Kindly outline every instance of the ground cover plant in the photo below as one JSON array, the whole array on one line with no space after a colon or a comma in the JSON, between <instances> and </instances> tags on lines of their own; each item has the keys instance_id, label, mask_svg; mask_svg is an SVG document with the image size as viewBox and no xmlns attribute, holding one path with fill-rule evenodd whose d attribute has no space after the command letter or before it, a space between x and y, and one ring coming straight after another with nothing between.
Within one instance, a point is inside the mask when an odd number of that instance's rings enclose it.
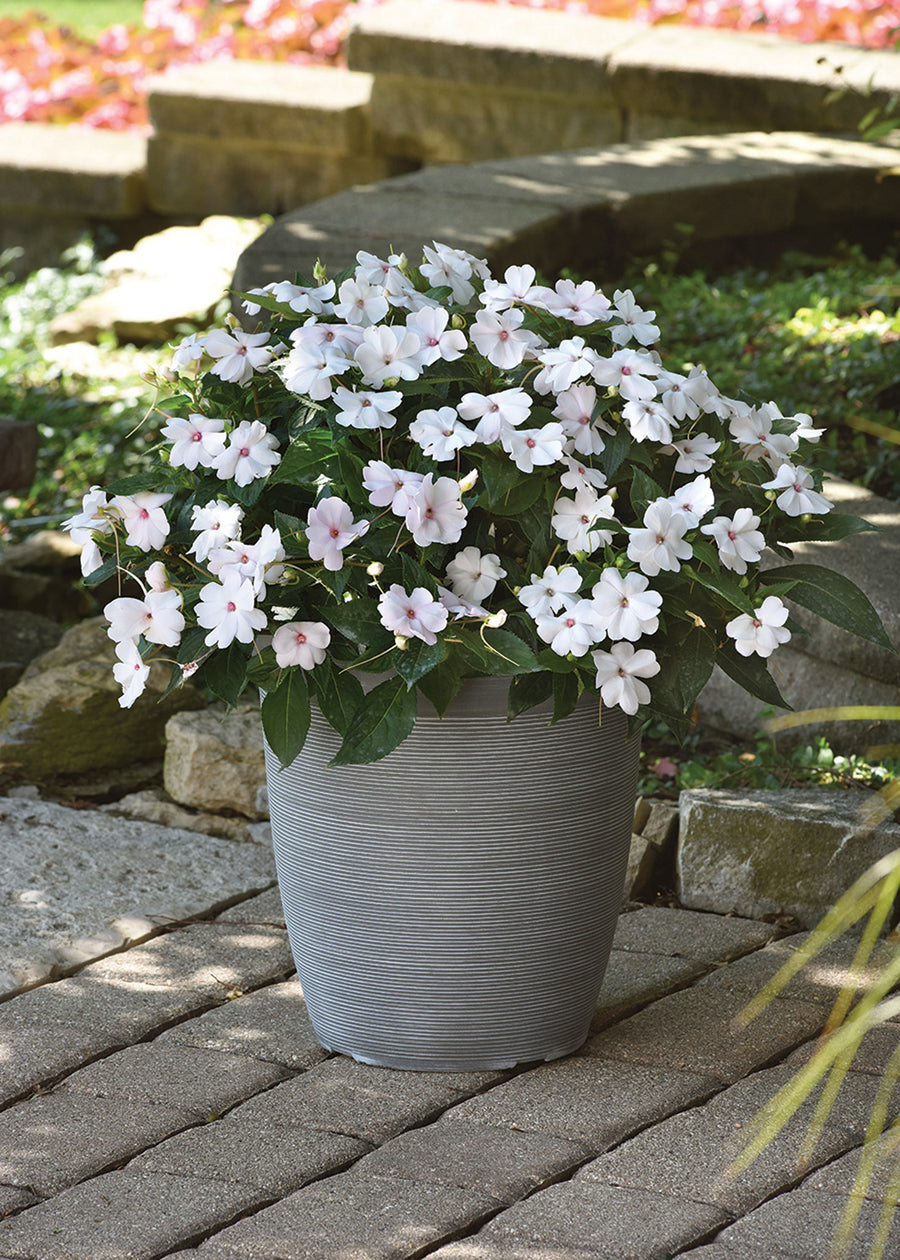
<instances>
[{"instance_id":1,"label":"ground cover plant","mask_svg":"<svg viewBox=\"0 0 900 1260\"><path fill-rule=\"evenodd\" d=\"M0 0L0 121L73 122L112 129L147 128L146 82L150 76L192 62L238 57L326 63L341 63L344 41L353 13L380 0L144 0L143 8L133 0ZM880 48L894 44L900 23L895 2L874 0L658 0L484 0L657 23L678 22L752 32L763 32L805 41L824 40Z\"/></svg>"}]
</instances>

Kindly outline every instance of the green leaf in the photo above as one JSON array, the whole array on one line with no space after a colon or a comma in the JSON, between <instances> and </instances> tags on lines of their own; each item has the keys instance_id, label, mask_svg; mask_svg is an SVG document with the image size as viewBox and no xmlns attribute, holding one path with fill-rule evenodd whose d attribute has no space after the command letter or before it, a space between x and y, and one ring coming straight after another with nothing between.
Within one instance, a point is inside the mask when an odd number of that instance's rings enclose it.
<instances>
[{"instance_id":1,"label":"green leaf","mask_svg":"<svg viewBox=\"0 0 900 1260\"><path fill-rule=\"evenodd\" d=\"M540 665L530 647L514 633L503 629L483 630L480 634L474 631L461 629L458 634L463 655L468 665L479 673L499 676L540 671Z\"/></svg>"},{"instance_id":2,"label":"green leaf","mask_svg":"<svg viewBox=\"0 0 900 1260\"><path fill-rule=\"evenodd\" d=\"M261 705L262 724L269 745L283 768L293 762L304 746L310 723L310 709L309 692L303 671L297 666L284 671L283 678L276 688L265 695Z\"/></svg>"},{"instance_id":3,"label":"green leaf","mask_svg":"<svg viewBox=\"0 0 900 1260\"><path fill-rule=\"evenodd\" d=\"M415 689L409 690L401 677L393 677L380 684L367 694L351 720L340 749L330 764L335 766L368 763L381 759L399 745L412 732L417 712L417 697Z\"/></svg>"},{"instance_id":4,"label":"green leaf","mask_svg":"<svg viewBox=\"0 0 900 1260\"><path fill-rule=\"evenodd\" d=\"M708 632L700 627L692 627L679 641L667 640L665 653L660 652L660 672L649 682L654 706L660 707L669 715L690 718L697 697L711 675L715 664L716 652L715 642Z\"/></svg>"},{"instance_id":5,"label":"green leaf","mask_svg":"<svg viewBox=\"0 0 900 1260\"><path fill-rule=\"evenodd\" d=\"M227 648L214 651L201 668L204 683L214 695L230 707L234 706L245 688L249 655L251 650L250 646L233 641Z\"/></svg>"},{"instance_id":6,"label":"green leaf","mask_svg":"<svg viewBox=\"0 0 900 1260\"><path fill-rule=\"evenodd\" d=\"M464 680L464 672L454 650L443 662L421 677L417 682L418 689L432 704L439 716L443 716L452 701L460 691Z\"/></svg>"},{"instance_id":7,"label":"green leaf","mask_svg":"<svg viewBox=\"0 0 900 1260\"><path fill-rule=\"evenodd\" d=\"M690 575L702 586L717 595L719 599L742 613L751 614L755 611L753 605L749 597L739 585L737 581L723 573L711 573L691 567L684 566L682 572L685 576Z\"/></svg>"},{"instance_id":8,"label":"green leaf","mask_svg":"<svg viewBox=\"0 0 900 1260\"><path fill-rule=\"evenodd\" d=\"M331 442L330 432L327 436L327 445L322 442L320 434L316 432L307 434L293 441L267 479L260 479L270 484L275 484L288 482L294 485L302 485L314 489L320 476L333 474L337 468L337 462Z\"/></svg>"},{"instance_id":9,"label":"green leaf","mask_svg":"<svg viewBox=\"0 0 900 1260\"><path fill-rule=\"evenodd\" d=\"M766 705L787 709L793 708L784 698L767 667L766 659L755 655L743 657L736 651L731 643L726 643L719 647L715 661L729 677L743 689L760 700Z\"/></svg>"},{"instance_id":10,"label":"green leaf","mask_svg":"<svg viewBox=\"0 0 900 1260\"><path fill-rule=\"evenodd\" d=\"M393 636L384 628L379 617L377 601L371 598L357 599L328 608L323 614L333 628L361 647L377 646L384 647L393 643Z\"/></svg>"},{"instance_id":11,"label":"green leaf","mask_svg":"<svg viewBox=\"0 0 900 1260\"><path fill-rule=\"evenodd\" d=\"M141 492L149 491L163 493L171 493L177 488L178 482L172 475L168 467L164 464L156 466L152 471L138 473L115 480L104 487L107 494L128 496Z\"/></svg>"},{"instance_id":12,"label":"green leaf","mask_svg":"<svg viewBox=\"0 0 900 1260\"><path fill-rule=\"evenodd\" d=\"M117 570L117 562L115 556L108 556L97 569L84 578L84 582L86 586L91 587L98 585L113 577Z\"/></svg>"},{"instance_id":13,"label":"green leaf","mask_svg":"<svg viewBox=\"0 0 900 1260\"><path fill-rule=\"evenodd\" d=\"M409 688L414 686L416 682L442 662L447 656L447 644L439 638L434 644L428 644L419 639L411 639L407 649L393 653L393 663L397 673L403 678Z\"/></svg>"},{"instance_id":14,"label":"green leaf","mask_svg":"<svg viewBox=\"0 0 900 1260\"><path fill-rule=\"evenodd\" d=\"M895 650L876 611L864 593L848 577L820 566L800 564L783 566L760 573L760 580L765 583L791 579L795 583L790 594L790 599L835 625L855 635L891 650Z\"/></svg>"},{"instance_id":15,"label":"green leaf","mask_svg":"<svg viewBox=\"0 0 900 1260\"><path fill-rule=\"evenodd\" d=\"M272 690L277 685L282 672L276 662L274 649L269 645L262 652L253 656L250 660L247 667L247 682L254 687L264 691Z\"/></svg>"},{"instance_id":16,"label":"green leaf","mask_svg":"<svg viewBox=\"0 0 900 1260\"><path fill-rule=\"evenodd\" d=\"M341 735L345 735L354 714L364 700L365 693L359 678L352 670L337 668L327 659L313 671L311 676L320 710L328 723Z\"/></svg>"},{"instance_id":17,"label":"green leaf","mask_svg":"<svg viewBox=\"0 0 900 1260\"><path fill-rule=\"evenodd\" d=\"M612 480L627 455L632 443L631 435L625 426L621 425L611 437L604 436L604 448L600 455L600 463L608 481Z\"/></svg>"},{"instance_id":18,"label":"green leaf","mask_svg":"<svg viewBox=\"0 0 900 1260\"><path fill-rule=\"evenodd\" d=\"M634 468L632 474L632 483L629 497L633 509L638 517L642 518L647 505L652 501L664 497L665 493L662 487L652 478L639 468Z\"/></svg>"},{"instance_id":19,"label":"green leaf","mask_svg":"<svg viewBox=\"0 0 900 1260\"><path fill-rule=\"evenodd\" d=\"M783 542L804 541L834 541L863 532L877 531L878 527L863 519L852 515L835 513L828 513L820 517L812 516L807 520L784 521L780 527L781 538Z\"/></svg>"},{"instance_id":20,"label":"green leaf","mask_svg":"<svg viewBox=\"0 0 900 1260\"><path fill-rule=\"evenodd\" d=\"M553 693L554 676L542 672L519 675L513 678L509 686L507 713L510 720L522 712L541 704L550 698Z\"/></svg>"},{"instance_id":21,"label":"green leaf","mask_svg":"<svg viewBox=\"0 0 900 1260\"><path fill-rule=\"evenodd\" d=\"M581 676L577 670L571 673L553 675L553 685L554 707L551 725L570 715L574 709L584 690Z\"/></svg>"},{"instance_id":22,"label":"green leaf","mask_svg":"<svg viewBox=\"0 0 900 1260\"><path fill-rule=\"evenodd\" d=\"M208 631L201 627L191 627L186 630L182 636L176 655L176 660L182 665L187 665L205 656L210 652L204 640Z\"/></svg>"},{"instance_id":23,"label":"green leaf","mask_svg":"<svg viewBox=\"0 0 900 1260\"><path fill-rule=\"evenodd\" d=\"M537 656L537 660L542 670L560 674L567 674L577 669L577 662L569 657L563 657L548 647L542 650Z\"/></svg>"},{"instance_id":24,"label":"green leaf","mask_svg":"<svg viewBox=\"0 0 900 1260\"><path fill-rule=\"evenodd\" d=\"M416 587L422 587L432 595L437 597L437 584L433 576L427 572L423 566L411 555L404 550L401 554L401 564L404 587L410 594Z\"/></svg>"}]
</instances>

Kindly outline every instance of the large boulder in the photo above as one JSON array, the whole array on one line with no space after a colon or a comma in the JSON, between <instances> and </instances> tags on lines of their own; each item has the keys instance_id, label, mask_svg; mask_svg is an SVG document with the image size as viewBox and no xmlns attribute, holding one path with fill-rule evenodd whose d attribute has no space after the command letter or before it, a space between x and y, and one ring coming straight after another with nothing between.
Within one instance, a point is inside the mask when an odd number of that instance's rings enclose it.
<instances>
[{"instance_id":1,"label":"large boulder","mask_svg":"<svg viewBox=\"0 0 900 1260\"><path fill-rule=\"evenodd\" d=\"M103 618L93 618L74 627L65 634L56 647L36 658L0 704L0 772L38 782L50 782L61 777L162 758L166 721L177 711L204 707L206 701L197 689L184 685L162 699L170 678L170 667L160 661L152 666L146 692L128 709L119 706L121 690L112 673L116 658Z\"/></svg>"},{"instance_id":2,"label":"large boulder","mask_svg":"<svg viewBox=\"0 0 900 1260\"><path fill-rule=\"evenodd\" d=\"M0 699L17 682L31 661L57 644L63 633L62 627L52 620L32 612L0 609Z\"/></svg>"}]
</instances>

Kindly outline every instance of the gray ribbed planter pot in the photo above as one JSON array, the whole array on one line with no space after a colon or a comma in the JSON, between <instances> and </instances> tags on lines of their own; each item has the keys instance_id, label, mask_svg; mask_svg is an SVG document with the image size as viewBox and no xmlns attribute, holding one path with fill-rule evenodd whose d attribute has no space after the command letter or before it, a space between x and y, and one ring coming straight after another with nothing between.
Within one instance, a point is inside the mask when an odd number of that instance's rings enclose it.
<instances>
[{"instance_id":1,"label":"gray ribbed planter pot","mask_svg":"<svg viewBox=\"0 0 900 1260\"><path fill-rule=\"evenodd\" d=\"M268 786L276 864L290 941L313 1027L322 1046L372 1064L416 1070L478 1070L559 1057L575 1050L587 1037L620 908L632 825L639 747L638 735L626 743L622 711L606 708L599 728L597 697L590 697L566 720L550 727L547 713L534 709L506 722L507 679L473 679L442 720L422 699L414 733L393 753L371 765L327 768L341 741L315 710L304 752L284 771L267 749Z\"/></svg>"}]
</instances>

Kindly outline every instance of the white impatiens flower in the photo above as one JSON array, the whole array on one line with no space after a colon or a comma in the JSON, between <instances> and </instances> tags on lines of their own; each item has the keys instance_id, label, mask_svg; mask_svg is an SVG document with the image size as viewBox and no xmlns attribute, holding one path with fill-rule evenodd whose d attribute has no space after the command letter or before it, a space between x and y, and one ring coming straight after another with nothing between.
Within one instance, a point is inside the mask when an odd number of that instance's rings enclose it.
<instances>
[{"instance_id":1,"label":"white impatiens flower","mask_svg":"<svg viewBox=\"0 0 900 1260\"><path fill-rule=\"evenodd\" d=\"M439 360L454 361L461 357L468 344L462 330L446 328L450 318L450 312L441 307L425 307L410 314L406 319L407 328L416 333L420 339L420 349L416 358L421 366L429 366Z\"/></svg>"},{"instance_id":2,"label":"white impatiens flower","mask_svg":"<svg viewBox=\"0 0 900 1260\"><path fill-rule=\"evenodd\" d=\"M277 582L283 576L285 553L279 531L266 524L262 528L259 540L253 544L232 540L221 547L212 549L209 554L208 565L210 572L221 579L226 571L236 571L242 579L250 580L257 598L263 594L265 585Z\"/></svg>"},{"instance_id":3,"label":"white impatiens flower","mask_svg":"<svg viewBox=\"0 0 900 1260\"><path fill-rule=\"evenodd\" d=\"M329 497L308 510L306 534L308 541L310 558L322 562L328 571L339 571L343 565L343 550L367 530L367 522L354 521L351 507L338 497Z\"/></svg>"},{"instance_id":4,"label":"white impatiens flower","mask_svg":"<svg viewBox=\"0 0 900 1260\"><path fill-rule=\"evenodd\" d=\"M251 582L242 578L236 571L225 572L221 580L209 583L201 588L195 614L198 625L209 631L204 640L208 647L226 648L234 641L250 643L256 634L265 629L267 622L266 612L255 607L254 589Z\"/></svg>"},{"instance_id":5,"label":"white impatiens flower","mask_svg":"<svg viewBox=\"0 0 900 1260\"><path fill-rule=\"evenodd\" d=\"M551 392L558 394L568 389L579 380L590 373L598 358L597 352L586 346L583 337L577 336L563 341L556 347L550 347L537 353L537 357L543 366L534 380L534 387L541 395Z\"/></svg>"},{"instance_id":6,"label":"white impatiens flower","mask_svg":"<svg viewBox=\"0 0 900 1260\"><path fill-rule=\"evenodd\" d=\"M603 637L603 632L597 621L592 600L580 598L556 615L547 615L537 618L535 623L539 636L559 656L572 655L578 657L582 656Z\"/></svg>"},{"instance_id":7,"label":"white impatiens flower","mask_svg":"<svg viewBox=\"0 0 900 1260\"><path fill-rule=\"evenodd\" d=\"M472 275L487 276L486 261L478 259L464 251L433 242L433 247L423 247L424 261L419 268L421 273L435 287L450 286L453 302L466 306L474 296L475 290L471 282Z\"/></svg>"},{"instance_id":8,"label":"white impatiens flower","mask_svg":"<svg viewBox=\"0 0 900 1260\"><path fill-rule=\"evenodd\" d=\"M661 372L658 378L658 388L660 395L660 400L675 420L679 421L696 419L701 413L702 406L708 395L708 380L702 370L694 368L688 376L667 370Z\"/></svg>"},{"instance_id":9,"label":"white impatiens flower","mask_svg":"<svg viewBox=\"0 0 900 1260\"><path fill-rule=\"evenodd\" d=\"M616 390L621 397L627 400L648 401L656 396L657 390L655 380L650 377L655 377L658 369L651 359L646 355L633 350L623 349L615 351L609 358L598 358L592 369L592 376L596 383Z\"/></svg>"},{"instance_id":10,"label":"white impatiens flower","mask_svg":"<svg viewBox=\"0 0 900 1260\"><path fill-rule=\"evenodd\" d=\"M514 388L487 395L472 392L464 393L457 407L457 412L462 419L469 422L476 421L474 432L478 441L489 444L498 441L508 429L518 427L527 420L531 410L532 401L527 392L520 388Z\"/></svg>"},{"instance_id":11,"label":"white impatiens flower","mask_svg":"<svg viewBox=\"0 0 900 1260\"><path fill-rule=\"evenodd\" d=\"M303 621L282 624L276 629L273 636L272 645L275 652L276 664L281 668L299 667L305 670L310 670L324 661L331 637L330 630L324 623Z\"/></svg>"},{"instance_id":12,"label":"white impatiens flower","mask_svg":"<svg viewBox=\"0 0 900 1260\"><path fill-rule=\"evenodd\" d=\"M716 516L711 524L701 526L701 532L712 537L717 547L720 561L727 568L741 575L745 574L749 563L757 562L766 544L764 536L759 530L760 519L748 506L736 509L734 517Z\"/></svg>"},{"instance_id":13,"label":"white impatiens flower","mask_svg":"<svg viewBox=\"0 0 900 1260\"><path fill-rule=\"evenodd\" d=\"M376 324L382 320L389 310L389 304L381 285L376 286L363 279L348 278L341 284L334 308L335 314L347 323L365 326Z\"/></svg>"},{"instance_id":14,"label":"white impatiens flower","mask_svg":"<svg viewBox=\"0 0 900 1260\"><path fill-rule=\"evenodd\" d=\"M712 510L715 504L714 494L710 480L706 475L700 475L677 489L668 499L674 508L685 516L690 528L696 528L701 520Z\"/></svg>"},{"instance_id":15,"label":"white impatiens flower","mask_svg":"<svg viewBox=\"0 0 900 1260\"><path fill-rule=\"evenodd\" d=\"M94 485L83 495L81 511L62 523L62 528L68 531L74 543L82 548L80 558L82 576L87 577L103 564L103 556L93 536L95 532L105 534L112 531L113 524L109 517L109 506L106 493Z\"/></svg>"},{"instance_id":16,"label":"white impatiens flower","mask_svg":"<svg viewBox=\"0 0 900 1260\"><path fill-rule=\"evenodd\" d=\"M580 553L591 554L600 546L606 545L612 541L612 531L597 528L598 521L615 519L611 495L599 496L591 489L578 491L573 499L559 498L556 503L551 525L557 537L566 542L568 551L574 555Z\"/></svg>"},{"instance_id":17,"label":"white impatiens flower","mask_svg":"<svg viewBox=\"0 0 900 1260\"><path fill-rule=\"evenodd\" d=\"M597 398L597 392L593 385L579 383L558 394L552 414L558 418L572 450L586 457L601 453L605 447L603 432L612 433L613 429L603 422L591 422Z\"/></svg>"},{"instance_id":18,"label":"white impatiens flower","mask_svg":"<svg viewBox=\"0 0 900 1260\"><path fill-rule=\"evenodd\" d=\"M714 466L712 456L720 447L721 443L715 440L706 433L702 432L671 442L671 449L677 456L674 472L686 474L707 472Z\"/></svg>"},{"instance_id":19,"label":"white impatiens flower","mask_svg":"<svg viewBox=\"0 0 900 1260\"><path fill-rule=\"evenodd\" d=\"M640 705L649 703L651 696L650 690L641 679L653 677L660 672L660 666L654 653L647 649L636 650L629 642L614 643L608 652L599 649L592 652L592 659L596 668L596 681L603 703L620 707L627 714L632 715L636 713Z\"/></svg>"},{"instance_id":20,"label":"white impatiens flower","mask_svg":"<svg viewBox=\"0 0 900 1260\"><path fill-rule=\"evenodd\" d=\"M403 395L397 391L381 391L349 390L340 385L334 392L334 401L337 406L335 417L336 423L357 429L393 428L396 423L396 418L392 413L402 401Z\"/></svg>"},{"instance_id":21,"label":"white impatiens flower","mask_svg":"<svg viewBox=\"0 0 900 1260\"><path fill-rule=\"evenodd\" d=\"M743 403L736 403L729 424L730 433L747 459L756 460L765 459L774 470L790 458L798 445L797 435L773 432L773 423L780 415L774 407L751 408Z\"/></svg>"},{"instance_id":22,"label":"white impatiens flower","mask_svg":"<svg viewBox=\"0 0 900 1260\"><path fill-rule=\"evenodd\" d=\"M228 331L221 329L214 329L206 335L205 350L208 355L217 360L211 370L222 379L241 385L248 383L256 371L263 371L273 359L272 350L265 347L269 340L269 333L247 333L238 328Z\"/></svg>"},{"instance_id":23,"label":"white impatiens flower","mask_svg":"<svg viewBox=\"0 0 900 1260\"><path fill-rule=\"evenodd\" d=\"M540 346L540 339L536 334L520 328L525 318L523 310L512 308L502 313L485 310L479 311L469 330L471 340L478 351L491 363L505 372L517 366L531 353Z\"/></svg>"},{"instance_id":24,"label":"white impatiens flower","mask_svg":"<svg viewBox=\"0 0 900 1260\"><path fill-rule=\"evenodd\" d=\"M199 361L205 353L206 339L205 334L193 333L184 338L177 346L173 347L173 354L171 364L173 370L177 371Z\"/></svg>"},{"instance_id":25,"label":"white impatiens flower","mask_svg":"<svg viewBox=\"0 0 900 1260\"><path fill-rule=\"evenodd\" d=\"M574 566L565 566L558 571L555 566L548 565L541 576L531 573L531 583L518 589L518 598L534 621L572 606L581 587L582 578Z\"/></svg>"},{"instance_id":26,"label":"white impatiens flower","mask_svg":"<svg viewBox=\"0 0 900 1260\"><path fill-rule=\"evenodd\" d=\"M116 644L115 651L119 663L113 666L114 679L122 686L123 691L118 701L120 708L130 708L145 689L150 672L149 666L144 662L136 643L129 638Z\"/></svg>"},{"instance_id":27,"label":"white impatiens flower","mask_svg":"<svg viewBox=\"0 0 900 1260\"><path fill-rule=\"evenodd\" d=\"M666 500L658 500L648 505L643 518L643 527L629 527L628 558L638 564L642 572L649 577L655 577L661 570L676 572L681 568L681 561L690 559L693 550L683 537L689 527L687 517Z\"/></svg>"},{"instance_id":28,"label":"white impatiens flower","mask_svg":"<svg viewBox=\"0 0 900 1260\"><path fill-rule=\"evenodd\" d=\"M652 442L667 444L672 442L672 428L677 422L661 403L652 399L630 399L623 408L622 414L632 436L638 442Z\"/></svg>"},{"instance_id":29,"label":"white impatiens flower","mask_svg":"<svg viewBox=\"0 0 900 1260\"><path fill-rule=\"evenodd\" d=\"M391 326L377 325L365 329L363 337L353 356L361 371L364 384L379 387L389 380L416 380L421 372L418 357L421 345L419 335L414 330L402 329L397 331Z\"/></svg>"},{"instance_id":30,"label":"white impatiens flower","mask_svg":"<svg viewBox=\"0 0 900 1260\"><path fill-rule=\"evenodd\" d=\"M117 643L129 639L135 640L142 635L148 642L168 646L177 646L186 622L182 612L182 596L176 589L159 591L150 590L143 599L121 597L113 600L104 607L104 615L109 623L108 636Z\"/></svg>"},{"instance_id":31,"label":"white impatiens flower","mask_svg":"<svg viewBox=\"0 0 900 1260\"><path fill-rule=\"evenodd\" d=\"M487 279L479 299L484 306L493 311L501 312L516 304L532 304L543 291L535 287L536 272L533 266L527 264L507 268L502 282L491 279Z\"/></svg>"},{"instance_id":32,"label":"white impatiens flower","mask_svg":"<svg viewBox=\"0 0 900 1260\"><path fill-rule=\"evenodd\" d=\"M424 478L423 474L411 472L403 468L391 468L384 461L371 460L364 466L362 479L372 505L378 507L388 507L396 515L404 518Z\"/></svg>"},{"instance_id":33,"label":"white impatiens flower","mask_svg":"<svg viewBox=\"0 0 900 1260\"><path fill-rule=\"evenodd\" d=\"M228 444L221 453L214 458L212 466L220 480L234 480L237 485L246 486L258 478L267 476L281 460L276 437L259 421L249 421L243 420L228 436Z\"/></svg>"},{"instance_id":34,"label":"white impatiens flower","mask_svg":"<svg viewBox=\"0 0 900 1260\"><path fill-rule=\"evenodd\" d=\"M553 315L577 326L582 326L610 319L610 302L592 282L588 281L577 283L570 279L561 279L556 282L554 290L546 289L542 295L541 304Z\"/></svg>"},{"instance_id":35,"label":"white impatiens flower","mask_svg":"<svg viewBox=\"0 0 900 1260\"><path fill-rule=\"evenodd\" d=\"M623 347L633 339L643 346L655 344L659 339L660 332L658 326L652 322L655 318L655 311L645 311L636 302L633 292L629 289L624 291L618 290L614 291L613 304L614 310L610 312L611 319L610 334L613 341Z\"/></svg>"},{"instance_id":36,"label":"white impatiens flower","mask_svg":"<svg viewBox=\"0 0 900 1260\"><path fill-rule=\"evenodd\" d=\"M427 474L416 488L405 517L405 522L417 545L423 547L435 543L454 543L459 541L467 519L467 510L462 502L459 483L451 478L440 477L435 480L432 474Z\"/></svg>"},{"instance_id":37,"label":"white impatiens flower","mask_svg":"<svg viewBox=\"0 0 900 1260\"><path fill-rule=\"evenodd\" d=\"M421 448L424 454L437 462L441 462L454 459L459 450L474 443L476 439L474 432L462 424L454 408L446 406L436 410L428 409L419 412L416 419L409 425L409 435Z\"/></svg>"},{"instance_id":38,"label":"white impatiens flower","mask_svg":"<svg viewBox=\"0 0 900 1260\"><path fill-rule=\"evenodd\" d=\"M560 461L563 457L563 449L565 437L562 427L558 422L550 421L539 429L508 429L502 433L500 439L501 445L521 472L530 473L535 467L548 465Z\"/></svg>"},{"instance_id":39,"label":"white impatiens flower","mask_svg":"<svg viewBox=\"0 0 900 1260\"><path fill-rule=\"evenodd\" d=\"M658 629L662 595L648 589L648 579L642 574L632 571L623 575L616 567L604 569L599 582L592 587L592 600L597 620L611 641L626 640L635 642L644 635L653 635Z\"/></svg>"},{"instance_id":40,"label":"white impatiens flower","mask_svg":"<svg viewBox=\"0 0 900 1260\"><path fill-rule=\"evenodd\" d=\"M812 475L805 469L787 462L780 466L774 479L762 485L765 490L780 491L775 501L777 506L787 515L796 516L807 514L822 514L831 510L833 506L827 498L815 490Z\"/></svg>"},{"instance_id":41,"label":"white impatiens flower","mask_svg":"<svg viewBox=\"0 0 900 1260\"><path fill-rule=\"evenodd\" d=\"M342 341L322 342L304 339L297 341L284 362L283 369L283 379L288 390L299 395L306 396L315 401L322 401L331 397L334 389L333 377L348 371L353 365L352 349Z\"/></svg>"},{"instance_id":42,"label":"white impatiens flower","mask_svg":"<svg viewBox=\"0 0 900 1260\"><path fill-rule=\"evenodd\" d=\"M770 656L780 644L787 642L791 637L791 632L785 625L789 614L786 606L778 597L768 596L752 616L743 613L726 624L726 633L733 639L736 652L745 657L755 654L765 658Z\"/></svg>"},{"instance_id":43,"label":"white impatiens flower","mask_svg":"<svg viewBox=\"0 0 900 1260\"><path fill-rule=\"evenodd\" d=\"M397 635L418 637L428 644L434 644L437 640L437 633L445 628L449 619L449 612L446 606L434 599L433 595L424 587L417 587L409 594L401 585L394 583L379 599L378 608L381 621L385 628Z\"/></svg>"},{"instance_id":44,"label":"white impatiens flower","mask_svg":"<svg viewBox=\"0 0 900 1260\"><path fill-rule=\"evenodd\" d=\"M576 492L601 490L607 487L607 479L602 470L590 467L572 457L567 448L563 448L565 452L562 462L566 470L560 477L560 483L563 488L572 490Z\"/></svg>"},{"instance_id":45,"label":"white impatiens flower","mask_svg":"<svg viewBox=\"0 0 900 1260\"><path fill-rule=\"evenodd\" d=\"M169 456L169 463L175 467L182 466L191 471L195 470L198 466L211 467L216 457L223 451L225 443L224 421L219 418L210 417L197 413L192 413L186 418L172 417L160 431L172 444Z\"/></svg>"},{"instance_id":46,"label":"white impatiens flower","mask_svg":"<svg viewBox=\"0 0 900 1260\"><path fill-rule=\"evenodd\" d=\"M482 554L476 546L468 546L454 556L447 566L446 572L454 594L471 603L477 603L492 593L498 581L506 576L506 571L500 565L498 556L493 553Z\"/></svg>"},{"instance_id":47,"label":"white impatiens flower","mask_svg":"<svg viewBox=\"0 0 900 1260\"><path fill-rule=\"evenodd\" d=\"M127 543L145 551L157 550L162 547L170 531L169 523L162 506L171 500L172 495L167 493L138 492L131 496L116 496L111 503L118 511L125 526Z\"/></svg>"},{"instance_id":48,"label":"white impatiens flower","mask_svg":"<svg viewBox=\"0 0 900 1260\"><path fill-rule=\"evenodd\" d=\"M213 549L238 536L244 513L241 506L214 499L203 506L195 505L192 509L191 524L197 535L189 550L201 562L205 561Z\"/></svg>"}]
</instances>

